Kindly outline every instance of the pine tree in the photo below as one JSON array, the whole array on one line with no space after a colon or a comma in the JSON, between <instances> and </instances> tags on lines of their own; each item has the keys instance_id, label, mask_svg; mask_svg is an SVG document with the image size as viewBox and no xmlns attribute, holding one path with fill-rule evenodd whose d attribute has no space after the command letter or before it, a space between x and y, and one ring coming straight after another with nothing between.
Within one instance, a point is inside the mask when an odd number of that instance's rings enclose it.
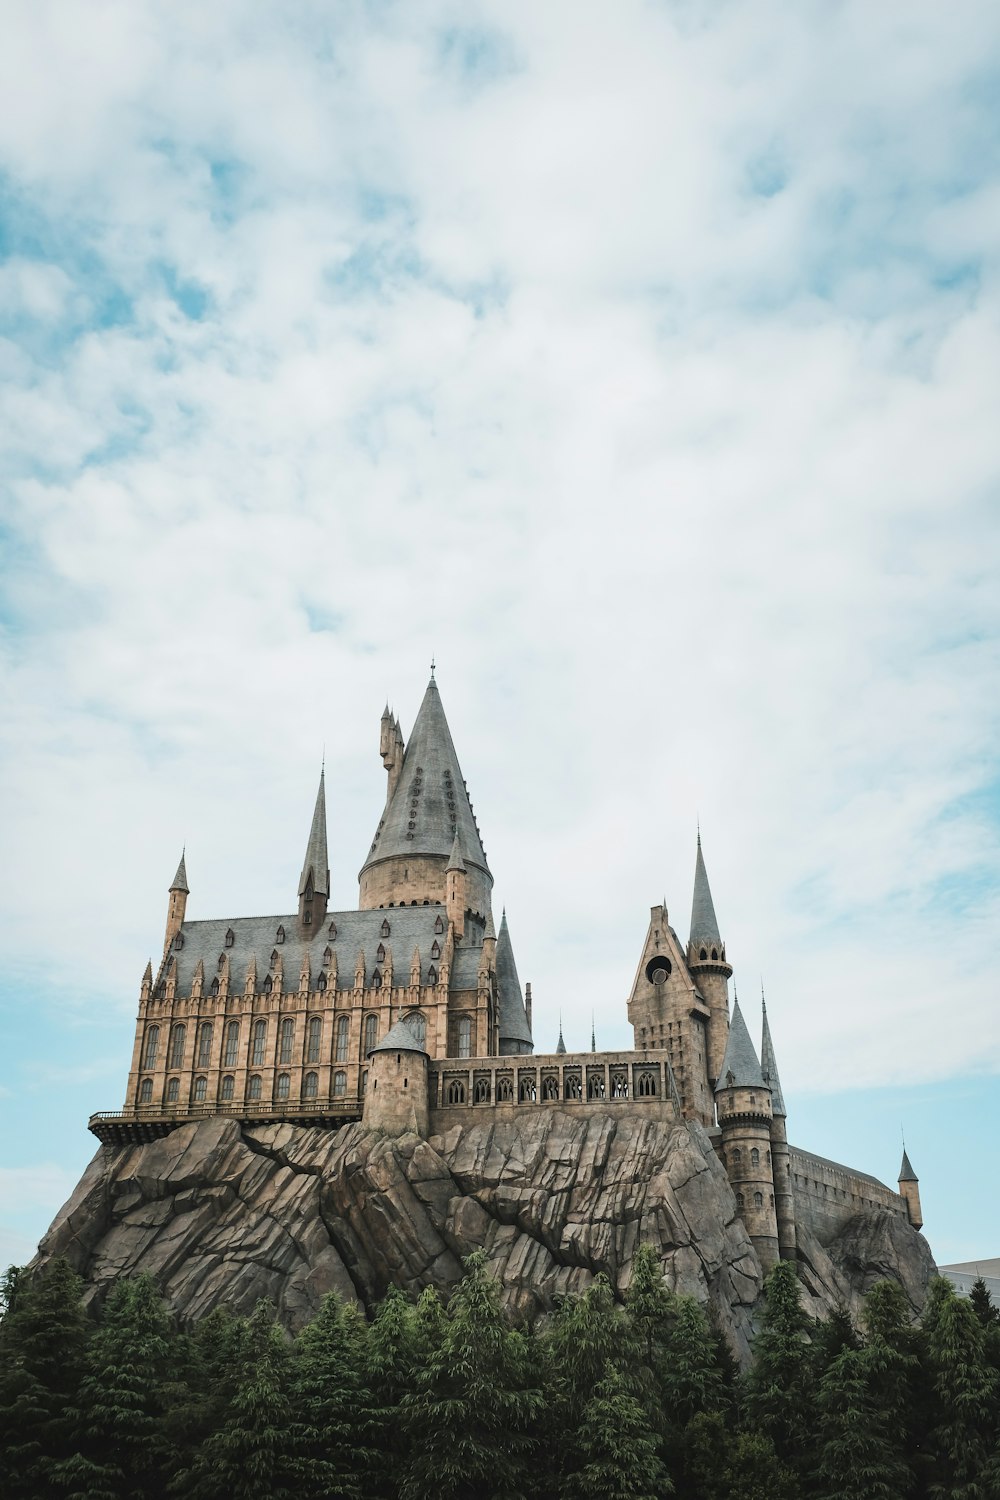
<instances>
[{"instance_id":1,"label":"pine tree","mask_svg":"<svg viewBox=\"0 0 1000 1500\"><path fill-rule=\"evenodd\" d=\"M85 1370L86 1351L92 1329L81 1302L82 1282L65 1260L55 1259L38 1271L7 1280L7 1296L11 1299L0 1327L0 1473L4 1474L3 1500L32 1500L55 1491L55 1471L77 1448L72 1404Z\"/></svg>"},{"instance_id":2,"label":"pine tree","mask_svg":"<svg viewBox=\"0 0 1000 1500\"><path fill-rule=\"evenodd\" d=\"M368 1479L375 1465L374 1444L379 1427L365 1373L367 1329L354 1307L345 1308L333 1293L326 1297L318 1313L297 1338L293 1354L289 1392L294 1418L291 1433L293 1450L290 1467L298 1500L322 1500L334 1494L341 1500L353 1500L368 1493Z\"/></svg>"},{"instance_id":3,"label":"pine tree","mask_svg":"<svg viewBox=\"0 0 1000 1500\"><path fill-rule=\"evenodd\" d=\"M728 1466L725 1471L722 1493L726 1500L803 1500L803 1492L800 1482L790 1468L781 1462L770 1439L762 1434L743 1432L737 1435L732 1448Z\"/></svg>"},{"instance_id":4,"label":"pine tree","mask_svg":"<svg viewBox=\"0 0 1000 1500\"><path fill-rule=\"evenodd\" d=\"M162 1428L164 1407L163 1384L167 1374L170 1349L169 1321L152 1280L147 1275L118 1281L109 1295L100 1325L89 1344L87 1366L75 1403L76 1452L58 1467L58 1480L72 1500L143 1500L163 1492L165 1457Z\"/></svg>"},{"instance_id":5,"label":"pine tree","mask_svg":"<svg viewBox=\"0 0 1000 1500\"><path fill-rule=\"evenodd\" d=\"M658 1372L666 1360L677 1314L677 1298L666 1283L661 1265L653 1247L646 1242L638 1247L633 1258L630 1282L624 1298L625 1307L642 1357L653 1372Z\"/></svg>"},{"instance_id":6,"label":"pine tree","mask_svg":"<svg viewBox=\"0 0 1000 1500\"><path fill-rule=\"evenodd\" d=\"M809 1322L801 1307L799 1282L793 1264L780 1260L765 1281L762 1327L753 1344L753 1363L743 1384L742 1401L745 1427L753 1434L770 1439L781 1462L804 1474L812 1451L816 1416L815 1391L809 1347L806 1341Z\"/></svg>"},{"instance_id":7,"label":"pine tree","mask_svg":"<svg viewBox=\"0 0 1000 1500\"><path fill-rule=\"evenodd\" d=\"M997 1434L1000 1416L1000 1391L997 1374L987 1358L985 1332L970 1302L956 1296L950 1283L939 1277L932 1285L923 1321L933 1399L932 1429L930 1437L932 1476L928 1492L939 1500L996 1500L1000 1470L997 1452Z\"/></svg>"},{"instance_id":8,"label":"pine tree","mask_svg":"<svg viewBox=\"0 0 1000 1500\"><path fill-rule=\"evenodd\" d=\"M874 1404L864 1350L847 1349L833 1359L821 1379L818 1394L819 1407L817 1486L820 1500L899 1500L909 1492L911 1477L900 1453L902 1434Z\"/></svg>"},{"instance_id":9,"label":"pine tree","mask_svg":"<svg viewBox=\"0 0 1000 1500\"><path fill-rule=\"evenodd\" d=\"M674 1487L659 1455L656 1434L650 1430L647 1411L632 1393L621 1370L610 1362L584 1410L578 1441L581 1462L579 1468L566 1477L561 1492L562 1500L656 1500L673 1493Z\"/></svg>"},{"instance_id":10,"label":"pine tree","mask_svg":"<svg viewBox=\"0 0 1000 1500\"><path fill-rule=\"evenodd\" d=\"M441 1500L486 1500L490 1497L522 1495L527 1487L531 1424L542 1398L527 1366L525 1339L509 1327L501 1307L497 1282L487 1273L484 1253L478 1251L465 1260L466 1274L451 1298L444 1342L417 1373L415 1387L403 1397L402 1417L412 1437L412 1448L401 1488L402 1500L423 1500L432 1493Z\"/></svg>"},{"instance_id":11,"label":"pine tree","mask_svg":"<svg viewBox=\"0 0 1000 1500\"><path fill-rule=\"evenodd\" d=\"M418 1369L429 1362L431 1348L443 1342L445 1318L436 1293L430 1288L422 1294L419 1327L417 1311L398 1288L390 1287L371 1325L367 1342L367 1382L373 1394L378 1460L370 1481L373 1494L386 1500L395 1500L409 1456L409 1436L400 1409L404 1394L414 1386Z\"/></svg>"}]
</instances>

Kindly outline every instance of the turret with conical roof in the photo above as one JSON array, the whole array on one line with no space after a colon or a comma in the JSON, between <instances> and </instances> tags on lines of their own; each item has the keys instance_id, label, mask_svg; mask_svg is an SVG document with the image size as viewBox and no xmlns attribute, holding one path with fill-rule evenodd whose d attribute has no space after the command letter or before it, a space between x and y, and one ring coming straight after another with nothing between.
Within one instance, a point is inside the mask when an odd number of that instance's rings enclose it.
<instances>
[{"instance_id":1,"label":"turret with conical roof","mask_svg":"<svg viewBox=\"0 0 1000 1500\"><path fill-rule=\"evenodd\" d=\"M363 1123L366 1128L392 1135L414 1133L427 1137L429 1121L428 1056L425 1043L420 1040L406 1019L401 1018L390 1028L385 1037L371 1048L368 1055L368 1074L363 1107Z\"/></svg>"},{"instance_id":2,"label":"turret with conical roof","mask_svg":"<svg viewBox=\"0 0 1000 1500\"><path fill-rule=\"evenodd\" d=\"M567 1050L563 1035L561 1012L560 1011L558 1038L556 1049L556 1055L565 1055Z\"/></svg>"},{"instance_id":3,"label":"turret with conical roof","mask_svg":"<svg viewBox=\"0 0 1000 1500\"><path fill-rule=\"evenodd\" d=\"M466 871L466 907L482 917L488 909L492 877L436 682L432 674L405 750L400 734L397 748L388 748L389 781L387 803L360 874L360 908L444 901L445 875L457 834ZM385 761L386 721L383 715L383 757Z\"/></svg>"},{"instance_id":4,"label":"turret with conical roof","mask_svg":"<svg viewBox=\"0 0 1000 1500\"><path fill-rule=\"evenodd\" d=\"M917 1176L910 1162L904 1143L898 1182L899 1191L906 1204L909 1221L916 1230L921 1230L923 1222L918 1182Z\"/></svg>"},{"instance_id":5,"label":"turret with conical roof","mask_svg":"<svg viewBox=\"0 0 1000 1500\"><path fill-rule=\"evenodd\" d=\"M771 1128L773 1120L770 1091L763 1078L762 1070L737 999L735 1003L725 1055L715 1093L720 1133L720 1154L732 1186L738 1211L765 1270L772 1268L779 1256L779 1248L774 1188L771 1166Z\"/></svg>"},{"instance_id":6,"label":"turret with conical roof","mask_svg":"<svg viewBox=\"0 0 1000 1500\"><path fill-rule=\"evenodd\" d=\"M780 1257L792 1261L796 1259L797 1240L794 1197L786 1121L786 1112L762 986L762 1028L761 1069L764 1081L770 1090L772 1114L770 1129L771 1151L771 1166Z\"/></svg>"},{"instance_id":7,"label":"turret with conical roof","mask_svg":"<svg viewBox=\"0 0 1000 1500\"><path fill-rule=\"evenodd\" d=\"M533 1043L512 947L506 914L504 909L496 949L496 965L498 996L499 1051L501 1055L526 1054L533 1052Z\"/></svg>"},{"instance_id":8,"label":"turret with conical roof","mask_svg":"<svg viewBox=\"0 0 1000 1500\"><path fill-rule=\"evenodd\" d=\"M707 1063L710 1083L713 1087L720 1074L727 1043L729 1026L728 981L732 974L719 928L705 863L699 829L697 835L696 859L690 932L687 951L688 967L710 1013L707 1029Z\"/></svg>"},{"instance_id":9,"label":"turret with conical roof","mask_svg":"<svg viewBox=\"0 0 1000 1500\"><path fill-rule=\"evenodd\" d=\"M330 894L330 876L328 860L325 791L325 768L322 768L307 846L299 884L299 920L302 928L315 930L325 917Z\"/></svg>"},{"instance_id":10,"label":"turret with conical roof","mask_svg":"<svg viewBox=\"0 0 1000 1500\"><path fill-rule=\"evenodd\" d=\"M164 958L181 930L185 918L187 897L189 892L186 869L186 850L182 850L182 854L174 877L169 888L168 911L165 933Z\"/></svg>"},{"instance_id":11,"label":"turret with conical roof","mask_svg":"<svg viewBox=\"0 0 1000 1500\"><path fill-rule=\"evenodd\" d=\"M456 830L449 859L445 872L445 903L449 922L452 930L457 938L463 938L465 929L465 914L467 903L467 871L462 855L460 832Z\"/></svg>"}]
</instances>

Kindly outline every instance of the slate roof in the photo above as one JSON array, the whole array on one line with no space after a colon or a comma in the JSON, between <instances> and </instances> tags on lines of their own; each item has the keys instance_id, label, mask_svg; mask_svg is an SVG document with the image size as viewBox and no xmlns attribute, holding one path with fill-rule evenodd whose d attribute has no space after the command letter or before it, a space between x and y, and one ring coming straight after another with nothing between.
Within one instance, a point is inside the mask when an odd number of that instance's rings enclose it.
<instances>
[{"instance_id":1,"label":"slate roof","mask_svg":"<svg viewBox=\"0 0 1000 1500\"><path fill-rule=\"evenodd\" d=\"M325 770L321 770L318 792L298 891L299 896L305 892L311 873L314 893L329 896L330 892L330 877L328 863L325 793Z\"/></svg>"},{"instance_id":2,"label":"slate roof","mask_svg":"<svg viewBox=\"0 0 1000 1500\"><path fill-rule=\"evenodd\" d=\"M765 1082L771 1090L772 1112L775 1117L783 1117L787 1115L777 1068L765 1003L762 995L762 1013L763 1017L762 1030L761 1071Z\"/></svg>"},{"instance_id":3,"label":"slate roof","mask_svg":"<svg viewBox=\"0 0 1000 1500\"><path fill-rule=\"evenodd\" d=\"M369 1056L376 1052L407 1051L427 1055L425 1047L420 1043L409 1025L406 1019L401 1018L390 1028L385 1037L370 1050Z\"/></svg>"},{"instance_id":4,"label":"slate roof","mask_svg":"<svg viewBox=\"0 0 1000 1500\"><path fill-rule=\"evenodd\" d=\"M831 1168L837 1171L871 1184L887 1192L894 1191L879 1179L872 1175L835 1161L804 1150L795 1146L790 1146L790 1154L794 1161L798 1160L803 1166L813 1163L821 1167Z\"/></svg>"},{"instance_id":5,"label":"slate roof","mask_svg":"<svg viewBox=\"0 0 1000 1500\"><path fill-rule=\"evenodd\" d=\"M727 1044L719 1079L716 1086L717 1093L729 1086L744 1087L765 1087L760 1064L738 1002L735 999ZM733 1085L727 1083L729 1073L733 1074Z\"/></svg>"},{"instance_id":6,"label":"slate roof","mask_svg":"<svg viewBox=\"0 0 1000 1500\"><path fill-rule=\"evenodd\" d=\"M185 857L185 851L182 851L182 855L174 878L169 888L170 891L178 891L189 894L189 887L187 881Z\"/></svg>"},{"instance_id":7,"label":"slate roof","mask_svg":"<svg viewBox=\"0 0 1000 1500\"><path fill-rule=\"evenodd\" d=\"M426 854L448 856L452 853L457 835L465 865L471 864L491 875L437 686L431 677L405 750L399 779L383 815L361 872L389 857Z\"/></svg>"},{"instance_id":8,"label":"slate roof","mask_svg":"<svg viewBox=\"0 0 1000 1500\"><path fill-rule=\"evenodd\" d=\"M913 1169L904 1145L902 1157L902 1161L898 1178L899 1182L909 1181L918 1182L919 1180Z\"/></svg>"},{"instance_id":9,"label":"slate roof","mask_svg":"<svg viewBox=\"0 0 1000 1500\"><path fill-rule=\"evenodd\" d=\"M690 944L706 942L718 944L722 942L708 879L699 832L698 836L690 932Z\"/></svg>"},{"instance_id":10,"label":"slate roof","mask_svg":"<svg viewBox=\"0 0 1000 1500\"><path fill-rule=\"evenodd\" d=\"M508 1040L534 1045L525 1009L522 990L513 953L506 915L504 910L496 950L496 967L499 1003L499 1035L502 1042Z\"/></svg>"}]
</instances>

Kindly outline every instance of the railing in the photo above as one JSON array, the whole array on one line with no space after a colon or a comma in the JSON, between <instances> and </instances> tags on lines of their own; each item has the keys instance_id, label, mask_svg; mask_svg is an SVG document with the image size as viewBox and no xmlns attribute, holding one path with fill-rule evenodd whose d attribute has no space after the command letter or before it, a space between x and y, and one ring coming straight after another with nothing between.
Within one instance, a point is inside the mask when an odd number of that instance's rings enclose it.
<instances>
[{"instance_id":1,"label":"railing","mask_svg":"<svg viewBox=\"0 0 1000 1500\"><path fill-rule=\"evenodd\" d=\"M121 1111L99 1111L90 1116L87 1127L104 1143L151 1139L165 1135L181 1125L216 1117L236 1119L249 1123L347 1122L361 1118L362 1104L358 1098L327 1098L305 1101L263 1101L224 1102L216 1104L137 1104Z\"/></svg>"}]
</instances>

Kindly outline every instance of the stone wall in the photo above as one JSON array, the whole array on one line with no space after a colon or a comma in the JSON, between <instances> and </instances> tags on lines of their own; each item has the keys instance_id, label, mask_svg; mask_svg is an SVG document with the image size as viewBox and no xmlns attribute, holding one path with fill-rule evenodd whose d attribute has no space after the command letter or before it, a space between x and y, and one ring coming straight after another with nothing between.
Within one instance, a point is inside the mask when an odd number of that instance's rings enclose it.
<instances>
[{"instance_id":1,"label":"stone wall","mask_svg":"<svg viewBox=\"0 0 1000 1500\"><path fill-rule=\"evenodd\" d=\"M876 1179L791 1146L790 1157L796 1221L807 1228L821 1244L827 1244L856 1214L882 1211L895 1215L909 1222L905 1203L901 1196Z\"/></svg>"}]
</instances>

